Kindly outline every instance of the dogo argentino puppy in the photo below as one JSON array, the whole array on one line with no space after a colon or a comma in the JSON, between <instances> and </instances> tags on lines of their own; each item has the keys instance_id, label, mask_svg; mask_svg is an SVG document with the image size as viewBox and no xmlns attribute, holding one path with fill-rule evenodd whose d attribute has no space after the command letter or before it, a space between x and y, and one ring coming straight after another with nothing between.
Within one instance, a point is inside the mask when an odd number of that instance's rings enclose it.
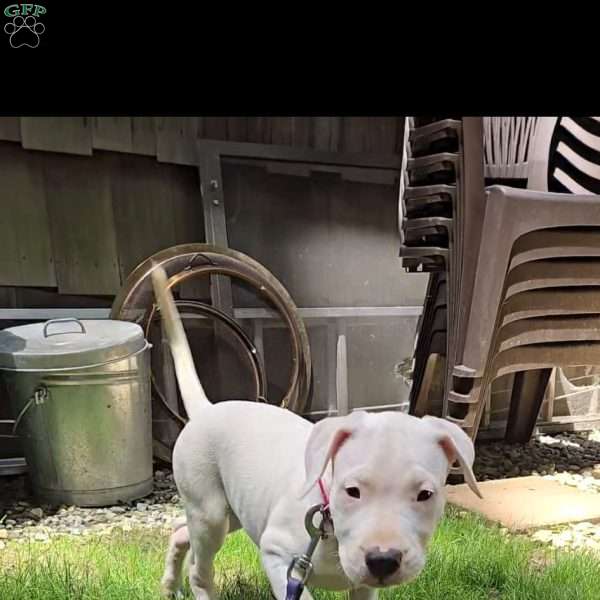
<instances>
[{"instance_id":1,"label":"dogo argentino puppy","mask_svg":"<svg viewBox=\"0 0 600 600\"><path fill-rule=\"evenodd\" d=\"M473 473L474 447L469 437L455 424L433 417L418 418L397 412L368 413L354 412L347 416L327 418L314 425L290 411L268 404L238 401L210 403L199 380L187 340L163 270L156 266L152 274L155 293L165 324L180 390L189 419L177 440L173 455L174 478L185 507L186 518L178 522L169 546L162 590L171 595L178 590L185 556L191 544L189 582L196 600L215 600L213 560L228 533L243 528L258 547L275 599L286 600L287 570L293 558L305 552L310 539L304 524L308 509L324 502L322 494L327 492L334 533L319 543L312 558L310 586L332 590L349 590L351 600L376 600L377 589L405 583L419 574L425 563L427 544L443 512L445 501L445 482L451 466L457 460L472 491L480 496ZM314 597L304 588L300 600L310 600Z\"/></svg>"}]
</instances>

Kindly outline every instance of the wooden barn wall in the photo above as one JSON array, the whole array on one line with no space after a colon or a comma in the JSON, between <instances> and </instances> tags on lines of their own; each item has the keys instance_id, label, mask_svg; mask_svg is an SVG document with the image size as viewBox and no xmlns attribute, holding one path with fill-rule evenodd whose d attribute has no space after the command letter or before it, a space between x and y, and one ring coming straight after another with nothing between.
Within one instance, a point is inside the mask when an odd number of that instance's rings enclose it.
<instances>
[{"instance_id":1,"label":"wooden barn wall","mask_svg":"<svg viewBox=\"0 0 600 600\"><path fill-rule=\"evenodd\" d=\"M403 117L318 117L0 117L0 140L19 142L27 149L91 155L94 150L101 150L157 156L173 148L184 158L193 151L193 139L209 139L282 145L326 151L355 153L396 154L402 151Z\"/></svg>"},{"instance_id":2,"label":"wooden barn wall","mask_svg":"<svg viewBox=\"0 0 600 600\"><path fill-rule=\"evenodd\" d=\"M387 155L397 153L401 146L403 119L399 117L0 117L0 201L4 218L0 220L0 235L4 241L4 251L0 257L0 286L4 286L0 301L5 306L30 306L37 303L49 307L63 305L86 306L85 296L101 298L114 295L125 278L138 262L160 248L184 241L200 241L204 239L203 219L196 167L195 142L199 138L284 145L325 151ZM322 202L317 196L329 193L325 178L312 184L311 199ZM44 290L55 289L61 297L51 298ZM328 216L344 219L344 212ZM190 166L167 164L174 160ZM291 215L299 211L292 206ZM369 200L363 199L364 210Z\"/></svg>"},{"instance_id":3,"label":"wooden barn wall","mask_svg":"<svg viewBox=\"0 0 600 600\"><path fill-rule=\"evenodd\" d=\"M159 163L152 157L100 152L87 156L28 151L13 143L0 142L0 205L3 217L0 221L0 235L4 241L0 262L0 286L6 286L0 298L10 305L29 307L38 304L48 307L60 305L60 301L48 288L54 288L61 294L69 297L70 306L81 306L81 298L73 305L73 296L114 296L132 269L151 253L174 244L205 240L197 171L189 168Z\"/></svg>"}]
</instances>

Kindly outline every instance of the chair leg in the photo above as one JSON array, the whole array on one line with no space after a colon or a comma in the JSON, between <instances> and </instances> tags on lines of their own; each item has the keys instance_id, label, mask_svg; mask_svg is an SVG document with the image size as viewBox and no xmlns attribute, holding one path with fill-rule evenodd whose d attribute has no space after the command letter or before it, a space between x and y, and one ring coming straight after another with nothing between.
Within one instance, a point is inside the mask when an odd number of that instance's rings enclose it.
<instances>
[{"instance_id":1,"label":"chair leg","mask_svg":"<svg viewBox=\"0 0 600 600\"><path fill-rule=\"evenodd\" d=\"M534 430L546 389L553 369L540 369L528 371L518 372L515 376L507 425L505 440L510 443L526 443L530 438Z\"/></svg>"}]
</instances>

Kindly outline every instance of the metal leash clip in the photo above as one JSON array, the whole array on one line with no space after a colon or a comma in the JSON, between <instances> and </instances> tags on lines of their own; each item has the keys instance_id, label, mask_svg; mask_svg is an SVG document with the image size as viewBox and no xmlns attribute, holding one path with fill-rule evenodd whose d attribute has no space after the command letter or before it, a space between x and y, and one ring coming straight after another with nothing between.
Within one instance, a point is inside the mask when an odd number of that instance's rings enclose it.
<instances>
[{"instance_id":1,"label":"metal leash clip","mask_svg":"<svg viewBox=\"0 0 600 600\"><path fill-rule=\"evenodd\" d=\"M329 534L326 530L326 523L331 523L331 517L329 513L328 506L323 504L319 504L310 508L307 512L305 518L305 527L310 537L310 542L305 554L294 556L288 569L287 574L287 579L288 583L286 600L298 600L312 572L313 568L312 557L320 540L327 538ZM317 528L314 523L314 517L318 512L323 516L321 522ZM294 570L300 575L300 580L294 576Z\"/></svg>"},{"instance_id":2,"label":"metal leash clip","mask_svg":"<svg viewBox=\"0 0 600 600\"><path fill-rule=\"evenodd\" d=\"M317 513L321 513L323 516L323 505L319 504L310 508L307 512L305 516L305 528L311 538L319 536L323 533L323 519L317 528L314 523L314 517Z\"/></svg>"},{"instance_id":3,"label":"metal leash clip","mask_svg":"<svg viewBox=\"0 0 600 600\"><path fill-rule=\"evenodd\" d=\"M305 554L294 556L294 557L288 569L287 576L288 580L294 579L293 574L294 570L300 574L300 579L298 580L304 587L312 572L313 568L313 564L309 555L306 552Z\"/></svg>"},{"instance_id":4,"label":"metal leash clip","mask_svg":"<svg viewBox=\"0 0 600 600\"><path fill-rule=\"evenodd\" d=\"M310 508L306 514L305 519L305 528L311 538L318 536L322 539L326 539L330 534L326 528L327 524L330 524L333 529L332 521L328 506L320 504ZM314 517L317 513L321 514L322 519L318 527L314 525Z\"/></svg>"}]
</instances>

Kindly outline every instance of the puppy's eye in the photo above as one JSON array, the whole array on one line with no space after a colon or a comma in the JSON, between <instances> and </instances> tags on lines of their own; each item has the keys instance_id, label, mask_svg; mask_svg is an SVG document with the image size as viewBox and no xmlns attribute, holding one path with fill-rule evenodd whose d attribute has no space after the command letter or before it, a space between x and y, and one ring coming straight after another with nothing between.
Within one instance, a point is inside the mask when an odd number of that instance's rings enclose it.
<instances>
[{"instance_id":1,"label":"puppy's eye","mask_svg":"<svg viewBox=\"0 0 600 600\"><path fill-rule=\"evenodd\" d=\"M433 492L429 490L424 490L420 491L417 497L417 501L419 502L423 502L428 500L433 496Z\"/></svg>"},{"instance_id":2,"label":"puppy's eye","mask_svg":"<svg viewBox=\"0 0 600 600\"><path fill-rule=\"evenodd\" d=\"M356 499L360 498L360 491L358 487L349 487L344 491L351 497Z\"/></svg>"}]
</instances>

